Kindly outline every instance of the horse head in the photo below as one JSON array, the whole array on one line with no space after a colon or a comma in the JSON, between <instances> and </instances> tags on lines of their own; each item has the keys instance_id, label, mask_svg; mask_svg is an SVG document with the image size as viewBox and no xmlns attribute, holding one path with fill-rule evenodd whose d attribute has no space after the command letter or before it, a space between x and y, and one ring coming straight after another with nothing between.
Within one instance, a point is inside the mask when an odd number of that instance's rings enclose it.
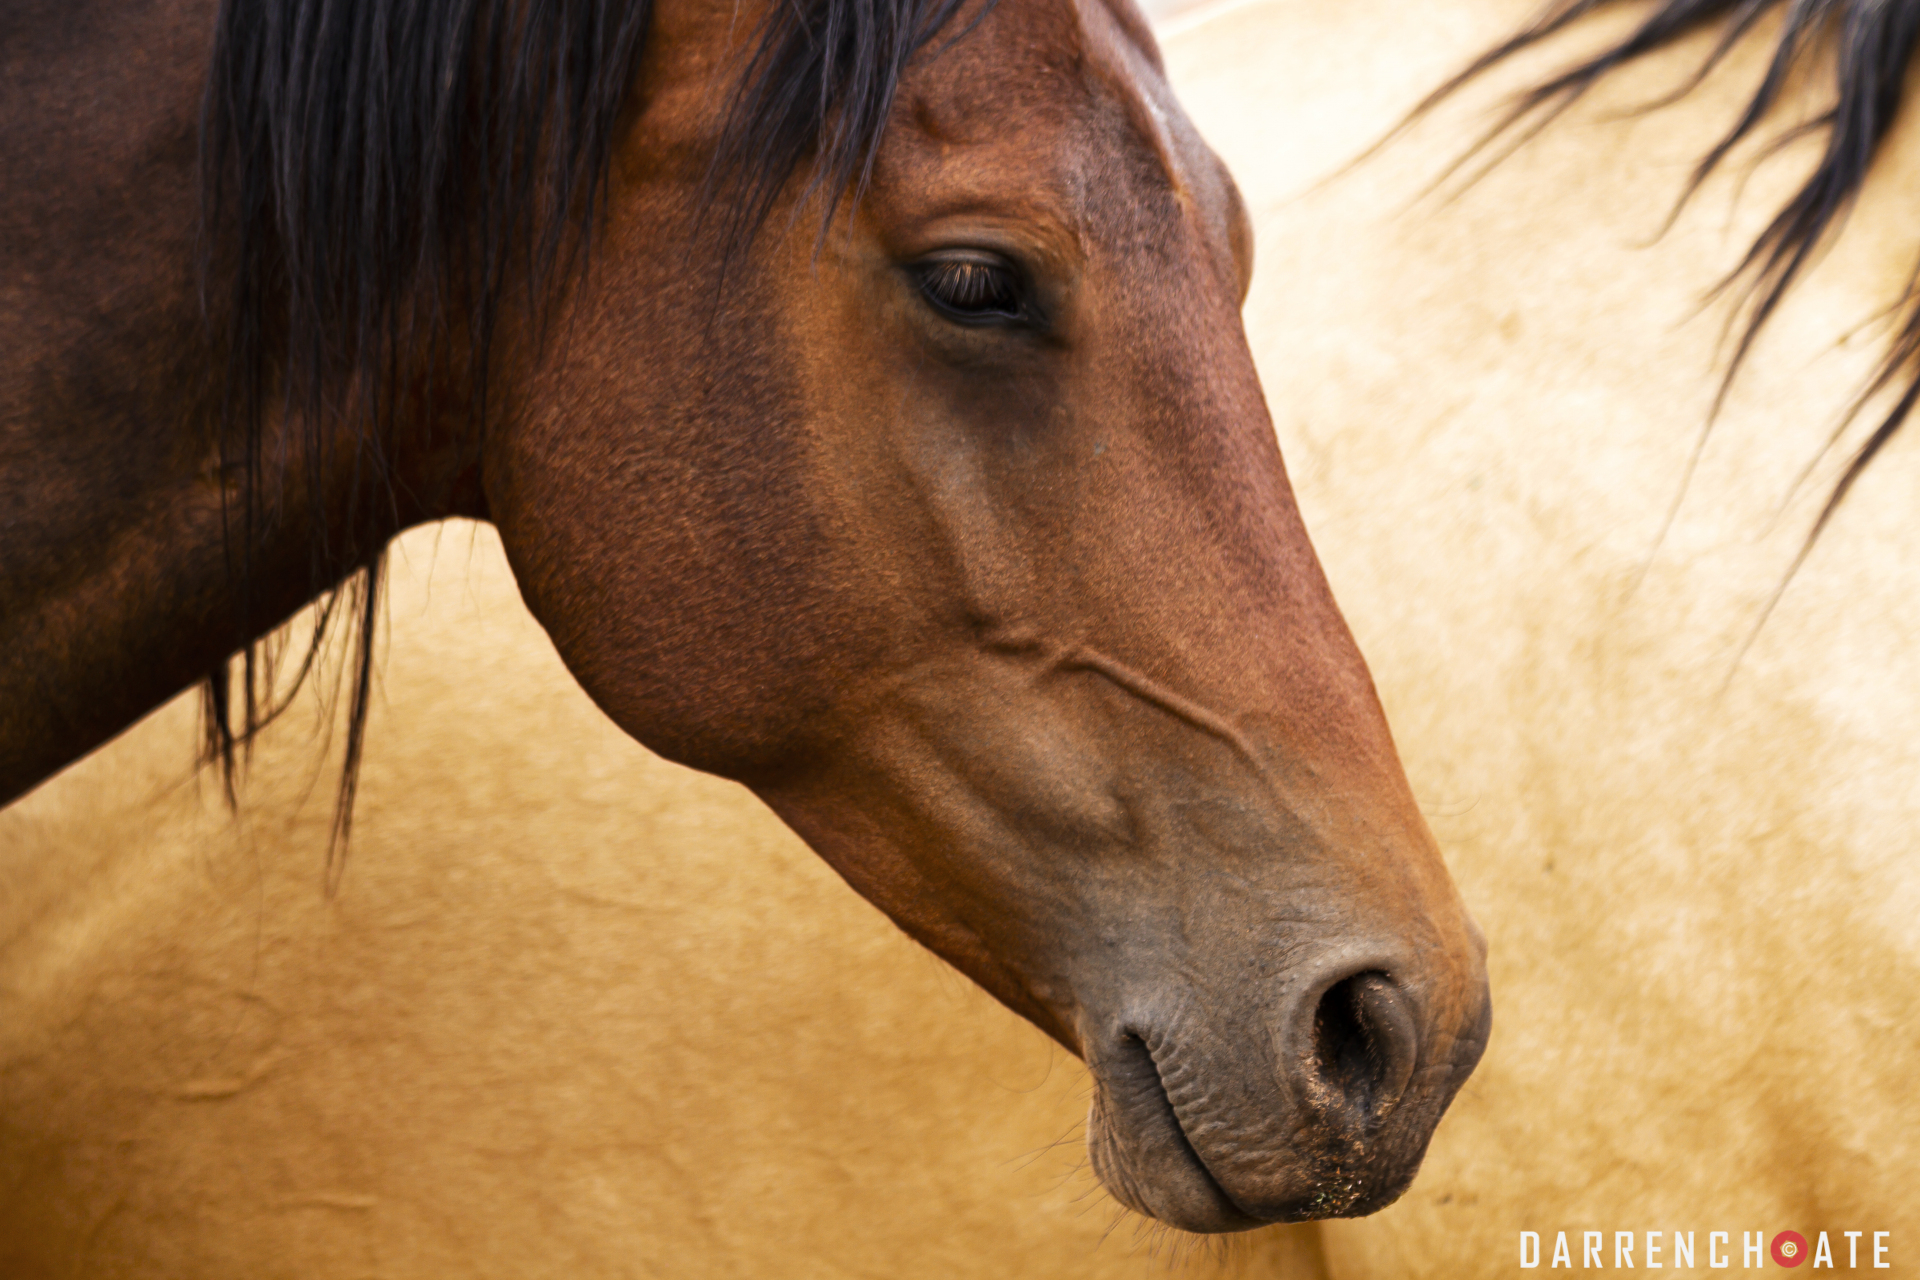
<instances>
[{"instance_id":1,"label":"horse head","mask_svg":"<svg viewBox=\"0 0 1920 1280\"><path fill-rule=\"evenodd\" d=\"M1488 1028L1482 947L1407 787L1367 670L1334 603L1294 504L1238 313L1253 265L1250 229L1232 180L1170 96L1152 37L1130 6L1093 0L1010 0L960 14L905 67L872 154L841 193L825 161L774 176L765 217L745 248L712 198L714 161L743 112L728 79L749 54L730 6L661 5L636 119L616 152L592 282L569 297L552 354L530 367L484 457L485 494L528 602L589 694L628 732L671 758L746 782L862 893L909 932L1088 1062L1096 1085L1087 1138L1095 1171L1128 1206L1197 1232L1374 1210L1405 1188L1448 1101L1478 1059Z\"/></svg>"}]
</instances>

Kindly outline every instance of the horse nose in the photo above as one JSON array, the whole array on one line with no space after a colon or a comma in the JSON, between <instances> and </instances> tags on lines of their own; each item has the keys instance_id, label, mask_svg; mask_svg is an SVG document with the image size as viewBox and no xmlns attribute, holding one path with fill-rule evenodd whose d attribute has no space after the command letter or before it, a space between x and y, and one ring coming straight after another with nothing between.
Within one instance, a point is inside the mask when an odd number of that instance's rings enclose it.
<instances>
[{"instance_id":1,"label":"horse nose","mask_svg":"<svg viewBox=\"0 0 1920 1280\"><path fill-rule=\"evenodd\" d=\"M1380 1124L1392 1111L1405 1091L1416 1062L1419 1037L1411 999L1383 971L1364 970L1339 979L1325 989L1313 1011L1309 1049L1300 1064L1302 1092L1325 1118L1355 1136Z\"/></svg>"}]
</instances>

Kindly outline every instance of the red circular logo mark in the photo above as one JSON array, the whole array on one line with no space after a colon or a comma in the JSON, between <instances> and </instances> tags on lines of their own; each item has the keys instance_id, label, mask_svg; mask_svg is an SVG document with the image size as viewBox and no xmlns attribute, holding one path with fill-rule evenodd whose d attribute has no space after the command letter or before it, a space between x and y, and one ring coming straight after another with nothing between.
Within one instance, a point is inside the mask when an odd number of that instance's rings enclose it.
<instances>
[{"instance_id":1,"label":"red circular logo mark","mask_svg":"<svg viewBox=\"0 0 1920 1280\"><path fill-rule=\"evenodd\" d=\"M1776 1264L1784 1268L1792 1268L1801 1265L1807 1258L1807 1241L1799 1232L1789 1230L1778 1233L1773 1239L1771 1246L1771 1254Z\"/></svg>"}]
</instances>

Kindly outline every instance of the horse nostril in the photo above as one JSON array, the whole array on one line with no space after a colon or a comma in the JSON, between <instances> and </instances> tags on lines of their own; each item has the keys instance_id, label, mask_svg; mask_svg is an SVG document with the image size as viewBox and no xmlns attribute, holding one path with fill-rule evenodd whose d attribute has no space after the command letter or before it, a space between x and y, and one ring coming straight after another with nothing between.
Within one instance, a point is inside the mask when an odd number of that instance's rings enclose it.
<instances>
[{"instance_id":1,"label":"horse nostril","mask_svg":"<svg viewBox=\"0 0 1920 1280\"><path fill-rule=\"evenodd\" d=\"M1398 1101L1412 1072L1417 1050L1417 1033L1407 999L1383 973L1365 971L1336 983L1325 992L1315 1012L1313 1027L1314 1066L1328 1102L1347 1111L1356 1121L1375 1124L1386 1118Z\"/></svg>"}]
</instances>

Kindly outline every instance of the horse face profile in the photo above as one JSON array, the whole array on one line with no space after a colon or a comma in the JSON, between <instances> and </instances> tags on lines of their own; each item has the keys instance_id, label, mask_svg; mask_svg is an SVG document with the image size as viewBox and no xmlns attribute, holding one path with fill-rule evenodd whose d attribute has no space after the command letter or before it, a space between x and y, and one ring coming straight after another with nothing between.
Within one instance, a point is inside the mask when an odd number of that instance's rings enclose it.
<instances>
[{"instance_id":1,"label":"horse face profile","mask_svg":"<svg viewBox=\"0 0 1920 1280\"><path fill-rule=\"evenodd\" d=\"M1180 1224L1206 1228L1374 1207L1403 1184L1457 1076L1455 1041L1480 1037L1477 945L1402 782L1370 684L1317 568L1290 497L1238 317L1250 246L1232 183L1171 102L1144 37L1102 6L1005 6L907 78L866 195L846 229L793 218L718 282L721 256L658 255L699 195L697 169L616 183L610 244L572 350L535 378L540 419L494 446L487 493L528 600L584 686L619 723L669 757L746 780L859 889L930 946L1096 1065L1093 1159L1123 1200ZM995 309L964 313L939 293L965 272L983 275ZM1089 74L1048 74L1061 49L1077 49ZM698 106L656 128L711 129ZM635 143L659 146L644 115Z\"/></svg>"},{"instance_id":2,"label":"horse face profile","mask_svg":"<svg viewBox=\"0 0 1920 1280\"><path fill-rule=\"evenodd\" d=\"M101 711L58 752L17 690L29 681L76 702L91 680L136 713L233 649L218 606L235 536L249 537L252 608L282 614L354 569L404 525L464 512L495 520L523 595L581 685L626 732L671 758L746 782L853 885L919 939L1090 1063L1096 1084L1088 1138L1094 1168L1123 1204L1197 1232L1370 1211L1399 1195L1486 1038L1483 951L1409 792L1366 669L1329 594L1291 497L1237 312L1251 271L1250 236L1230 179L1178 111L1138 14L1091 0L1021 0L953 16L904 70L871 150L839 203L806 166L774 173L749 235L713 193L740 111L733 86L755 25L725 6L660 4L608 160L583 276L565 282L543 323L508 318L442 367L380 366L399 413L384 443L393 501L368 505L352 487L360 437L288 418L265 436L298 463L281 476L254 451L238 484L274 483L274 519L227 520L203 483L161 553L115 562L113 529L87 525L90 553L156 587L79 608L19 592L26 637L181 630L158 664L105 641L16 647L5 737L13 793L117 726ZM202 478L207 450L190 422L148 500L116 514L129 527ZM318 587L301 515L337 531ZM79 357L47 338L19 361L31 375ZM476 366L485 415L441 383ZM180 596L197 602L198 629L164 610ZM187 288L178 271L149 273L149 291Z\"/></svg>"}]
</instances>

